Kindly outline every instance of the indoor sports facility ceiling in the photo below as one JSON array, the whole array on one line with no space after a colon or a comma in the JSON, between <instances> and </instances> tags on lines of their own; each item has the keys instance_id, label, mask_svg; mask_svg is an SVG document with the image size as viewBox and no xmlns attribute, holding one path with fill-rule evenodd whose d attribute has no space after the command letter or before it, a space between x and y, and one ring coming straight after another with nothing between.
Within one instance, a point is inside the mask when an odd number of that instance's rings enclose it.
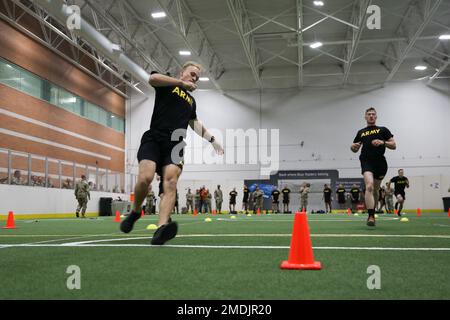
<instances>
[{"instance_id":1,"label":"indoor sports facility ceiling","mask_svg":"<svg viewBox=\"0 0 450 320\"><path fill-rule=\"evenodd\" d=\"M440 39L445 34L450 35L450 0L322 0L322 6L311 0L84 0L68 0L67 4L78 5L81 9L81 16L114 43L119 45L127 56L147 71L157 70L175 75L186 60L199 61L205 68L204 76L210 78L199 86L205 89L232 90L304 88L313 87L338 87L368 85L386 85L390 82L418 79L425 79L429 83L441 78L448 78L450 74L450 40ZM151 13L164 12L166 17L154 18ZM191 55L187 56L180 55L180 51L190 51ZM311 48L311 44L321 42L321 47ZM415 70L418 65L425 66L426 70ZM13 3L19 0L7 0Z\"/></svg>"}]
</instances>

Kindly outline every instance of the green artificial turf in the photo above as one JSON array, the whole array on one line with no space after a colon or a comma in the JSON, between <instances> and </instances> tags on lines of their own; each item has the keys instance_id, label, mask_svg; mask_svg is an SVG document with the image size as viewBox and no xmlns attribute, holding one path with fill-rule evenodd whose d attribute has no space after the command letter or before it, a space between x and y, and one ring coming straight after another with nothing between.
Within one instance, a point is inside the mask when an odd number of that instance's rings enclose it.
<instances>
[{"instance_id":1,"label":"green artificial turf","mask_svg":"<svg viewBox=\"0 0 450 320\"><path fill-rule=\"evenodd\" d=\"M228 215L209 215L213 222L204 222L205 216L180 215L173 217L179 224L179 235L162 247L153 247L149 245L153 231L146 230L146 226L157 221L156 216L147 216L139 220L130 234L121 234L111 216L91 219L62 219L16 220L17 230L0 229L0 299L181 299L185 300L210 299L345 299L450 299L450 220L445 213L422 213L421 218L408 213L409 222L403 223L389 215L379 215L375 229L365 226L365 215L349 216L343 214L307 215L315 260L322 262L322 270L281 270L280 263L288 258L294 215L238 215L234 220ZM69 290L65 284L71 275L65 272L70 265L79 266L81 271L81 289ZM373 265L380 267L381 289L368 290L368 267Z\"/></svg>"}]
</instances>

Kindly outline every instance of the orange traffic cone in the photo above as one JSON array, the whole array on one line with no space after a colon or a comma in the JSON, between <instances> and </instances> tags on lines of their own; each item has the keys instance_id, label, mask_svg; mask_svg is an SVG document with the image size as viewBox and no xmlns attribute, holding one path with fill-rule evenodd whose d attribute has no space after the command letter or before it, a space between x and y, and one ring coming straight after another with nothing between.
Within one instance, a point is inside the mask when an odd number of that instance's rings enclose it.
<instances>
[{"instance_id":1,"label":"orange traffic cone","mask_svg":"<svg viewBox=\"0 0 450 320\"><path fill-rule=\"evenodd\" d=\"M259 206L257 210L257 215L259 216L261 214Z\"/></svg>"},{"instance_id":2,"label":"orange traffic cone","mask_svg":"<svg viewBox=\"0 0 450 320\"><path fill-rule=\"evenodd\" d=\"M9 211L7 221L6 226L2 227L4 229L16 229L15 223L14 222L14 218L13 211Z\"/></svg>"},{"instance_id":3,"label":"orange traffic cone","mask_svg":"<svg viewBox=\"0 0 450 320\"><path fill-rule=\"evenodd\" d=\"M118 211L116 211L116 214L114 222L121 222L120 216L120 212Z\"/></svg>"},{"instance_id":4,"label":"orange traffic cone","mask_svg":"<svg viewBox=\"0 0 450 320\"><path fill-rule=\"evenodd\" d=\"M141 211L141 217L144 217L145 214L143 208Z\"/></svg>"},{"instance_id":5,"label":"orange traffic cone","mask_svg":"<svg viewBox=\"0 0 450 320\"><path fill-rule=\"evenodd\" d=\"M449 207L448 213L448 217L450 217L450 209Z\"/></svg>"},{"instance_id":6,"label":"orange traffic cone","mask_svg":"<svg viewBox=\"0 0 450 320\"><path fill-rule=\"evenodd\" d=\"M398 215L398 210L396 208L394 211L395 216L396 215Z\"/></svg>"},{"instance_id":7,"label":"orange traffic cone","mask_svg":"<svg viewBox=\"0 0 450 320\"><path fill-rule=\"evenodd\" d=\"M193 216L197 216L197 210L195 208L194 211Z\"/></svg>"},{"instance_id":8,"label":"orange traffic cone","mask_svg":"<svg viewBox=\"0 0 450 320\"><path fill-rule=\"evenodd\" d=\"M421 215L421 210L419 207L417 210L417 216L420 217Z\"/></svg>"},{"instance_id":9,"label":"orange traffic cone","mask_svg":"<svg viewBox=\"0 0 450 320\"><path fill-rule=\"evenodd\" d=\"M349 208L348 207L347 212L348 216L352 215L351 214L351 209Z\"/></svg>"},{"instance_id":10,"label":"orange traffic cone","mask_svg":"<svg viewBox=\"0 0 450 320\"><path fill-rule=\"evenodd\" d=\"M306 214L297 212L295 215L289 255L288 260L281 263L280 268L285 269L294 269L317 270L321 270L321 263L314 261L314 259L310 237Z\"/></svg>"},{"instance_id":11,"label":"orange traffic cone","mask_svg":"<svg viewBox=\"0 0 450 320\"><path fill-rule=\"evenodd\" d=\"M214 215L216 215L216 210L213 210L212 213Z\"/></svg>"}]
</instances>

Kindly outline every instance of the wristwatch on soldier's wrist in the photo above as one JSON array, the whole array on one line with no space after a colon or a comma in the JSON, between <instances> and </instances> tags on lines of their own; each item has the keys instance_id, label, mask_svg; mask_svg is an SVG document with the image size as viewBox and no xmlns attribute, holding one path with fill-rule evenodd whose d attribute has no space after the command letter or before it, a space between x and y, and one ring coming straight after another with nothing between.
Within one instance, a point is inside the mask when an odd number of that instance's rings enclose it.
<instances>
[{"instance_id":1,"label":"wristwatch on soldier's wrist","mask_svg":"<svg viewBox=\"0 0 450 320\"><path fill-rule=\"evenodd\" d=\"M212 135L209 141L211 143L213 143L215 141L215 137L213 136Z\"/></svg>"}]
</instances>

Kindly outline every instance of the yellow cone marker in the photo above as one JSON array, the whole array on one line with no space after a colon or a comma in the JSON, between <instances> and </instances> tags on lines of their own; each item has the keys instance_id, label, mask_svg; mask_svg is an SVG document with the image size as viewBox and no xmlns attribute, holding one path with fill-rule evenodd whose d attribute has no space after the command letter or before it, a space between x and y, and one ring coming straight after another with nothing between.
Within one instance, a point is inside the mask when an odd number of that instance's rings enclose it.
<instances>
[{"instance_id":1,"label":"yellow cone marker","mask_svg":"<svg viewBox=\"0 0 450 320\"><path fill-rule=\"evenodd\" d=\"M149 224L146 229L149 230L156 230L157 229L157 225L153 224Z\"/></svg>"}]
</instances>

